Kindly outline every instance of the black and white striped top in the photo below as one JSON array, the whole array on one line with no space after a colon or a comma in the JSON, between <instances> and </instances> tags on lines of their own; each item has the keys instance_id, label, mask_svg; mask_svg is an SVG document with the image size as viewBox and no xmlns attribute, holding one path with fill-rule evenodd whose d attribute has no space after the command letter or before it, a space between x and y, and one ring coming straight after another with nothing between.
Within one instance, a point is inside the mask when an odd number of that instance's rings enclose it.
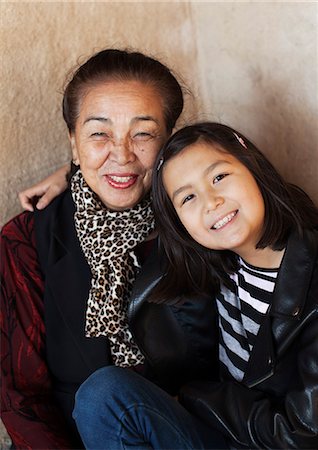
<instances>
[{"instance_id":1,"label":"black and white striped top","mask_svg":"<svg viewBox=\"0 0 318 450\"><path fill-rule=\"evenodd\" d=\"M261 269L252 266L240 259L240 268L237 273L230 276L234 282L232 291L222 285L220 292L217 297L217 305L219 316L220 339L219 350L219 359L224 365L231 376L240 382L243 379L247 364L258 332L263 318L266 314L270 304L278 272L278 269Z\"/></svg>"}]
</instances>

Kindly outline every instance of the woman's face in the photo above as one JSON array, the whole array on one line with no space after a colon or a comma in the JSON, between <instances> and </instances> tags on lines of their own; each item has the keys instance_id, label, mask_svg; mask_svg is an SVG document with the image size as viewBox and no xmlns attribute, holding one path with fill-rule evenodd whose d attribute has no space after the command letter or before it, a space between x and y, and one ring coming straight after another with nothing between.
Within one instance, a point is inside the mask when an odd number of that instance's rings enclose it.
<instances>
[{"instance_id":1,"label":"woman's face","mask_svg":"<svg viewBox=\"0 0 318 450\"><path fill-rule=\"evenodd\" d=\"M74 163L79 164L85 180L89 186L99 197L107 207L113 210L123 210L132 207L138 203L150 189L151 185L152 170L156 156L168 136L165 125L163 100L153 87L145 85L137 81L112 81L98 84L88 90L80 102L80 113L76 123L75 132L70 135Z\"/></svg>"},{"instance_id":2,"label":"woman's face","mask_svg":"<svg viewBox=\"0 0 318 450\"><path fill-rule=\"evenodd\" d=\"M263 197L254 178L247 168L231 154L222 152L212 145L204 142L198 142L187 147L165 164L163 168L163 182L168 195L181 221L193 239L208 248L216 250L232 250L248 261L251 255L255 254L255 247L262 235L265 211Z\"/></svg>"}]
</instances>

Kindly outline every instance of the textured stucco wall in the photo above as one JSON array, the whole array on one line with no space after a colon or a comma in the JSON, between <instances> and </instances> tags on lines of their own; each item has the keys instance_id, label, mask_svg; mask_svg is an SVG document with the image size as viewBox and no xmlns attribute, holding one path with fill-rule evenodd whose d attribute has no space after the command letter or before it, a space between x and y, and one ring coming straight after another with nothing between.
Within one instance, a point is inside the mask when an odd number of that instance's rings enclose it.
<instances>
[{"instance_id":1,"label":"textured stucco wall","mask_svg":"<svg viewBox=\"0 0 318 450\"><path fill-rule=\"evenodd\" d=\"M153 3L85 2L41 3L1 3L1 34L0 39L2 92L1 123L2 147L0 154L0 220L2 224L20 210L16 193L42 178L70 159L70 155L66 129L61 114L61 93L67 72L94 52L106 47L135 48L158 57L176 71L181 73L186 85L190 84L190 76L196 61L195 42L191 37L194 33L189 6L185 3L179 4ZM188 111L195 112L195 98L188 97ZM196 83L191 84L195 94Z\"/></svg>"},{"instance_id":2,"label":"textured stucco wall","mask_svg":"<svg viewBox=\"0 0 318 450\"><path fill-rule=\"evenodd\" d=\"M204 103L201 118L210 117L236 127L253 139L286 179L297 184L306 190L318 205L318 2L250 2L193 4L192 12L198 52L200 95Z\"/></svg>"},{"instance_id":3,"label":"textured stucco wall","mask_svg":"<svg viewBox=\"0 0 318 450\"><path fill-rule=\"evenodd\" d=\"M265 2L164 2L51 2L1 3L0 27L1 77L1 126L2 146L0 154L0 225L20 210L16 193L42 178L70 158L66 130L61 115L61 93L67 71L94 51L106 47L133 47L157 56L182 75L186 85L190 86L194 95L188 99L185 119L212 118L223 121L238 127L256 141L287 178L300 184L318 201L316 180L318 171L317 136L318 79L317 54L317 3Z\"/></svg>"}]
</instances>

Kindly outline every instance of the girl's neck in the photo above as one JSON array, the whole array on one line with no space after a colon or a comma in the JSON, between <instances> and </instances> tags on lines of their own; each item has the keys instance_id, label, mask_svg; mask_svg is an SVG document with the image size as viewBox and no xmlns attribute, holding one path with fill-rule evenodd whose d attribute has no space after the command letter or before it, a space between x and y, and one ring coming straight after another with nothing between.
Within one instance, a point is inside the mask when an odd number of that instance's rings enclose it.
<instances>
[{"instance_id":1,"label":"girl's neck","mask_svg":"<svg viewBox=\"0 0 318 450\"><path fill-rule=\"evenodd\" d=\"M247 263L256 267L267 269L274 269L279 268L284 255L285 249L279 251L275 251L267 247L264 249L255 249L247 254L240 254L239 256Z\"/></svg>"}]
</instances>

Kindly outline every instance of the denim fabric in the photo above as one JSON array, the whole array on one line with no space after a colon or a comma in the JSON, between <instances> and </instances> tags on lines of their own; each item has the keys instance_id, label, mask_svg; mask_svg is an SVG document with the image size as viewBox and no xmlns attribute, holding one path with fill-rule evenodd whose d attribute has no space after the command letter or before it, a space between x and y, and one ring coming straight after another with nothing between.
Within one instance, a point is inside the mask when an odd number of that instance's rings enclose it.
<instances>
[{"instance_id":1,"label":"denim fabric","mask_svg":"<svg viewBox=\"0 0 318 450\"><path fill-rule=\"evenodd\" d=\"M108 450L127 450L131 449L146 450L153 449L160 450L184 450L222 448L226 448L225 442L220 434L200 423L173 398L161 389L141 376L131 370L112 366L107 366L96 371L83 383L77 393L73 415L86 449L91 450L103 449Z\"/></svg>"}]
</instances>

